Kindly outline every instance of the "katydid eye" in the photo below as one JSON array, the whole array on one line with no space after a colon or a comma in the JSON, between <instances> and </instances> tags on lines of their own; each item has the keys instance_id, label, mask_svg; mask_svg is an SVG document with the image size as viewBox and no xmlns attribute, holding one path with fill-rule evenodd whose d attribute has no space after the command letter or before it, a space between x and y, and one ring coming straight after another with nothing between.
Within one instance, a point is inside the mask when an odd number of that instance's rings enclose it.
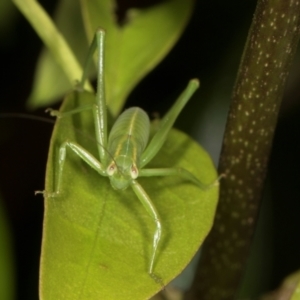
<instances>
[{"instance_id":1,"label":"katydid eye","mask_svg":"<svg viewBox=\"0 0 300 300\"><path fill-rule=\"evenodd\" d=\"M115 172L116 168L116 165L113 163L109 165L107 169L107 171L106 171L108 176L112 176Z\"/></svg>"},{"instance_id":2,"label":"katydid eye","mask_svg":"<svg viewBox=\"0 0 300 300\"><path fill-rule=\"evenodd\" d=\"M130 174L132 179L136 179L138 176L138 171L137 167L133 165L131 168Z\"/></svg>"}]
</instances>

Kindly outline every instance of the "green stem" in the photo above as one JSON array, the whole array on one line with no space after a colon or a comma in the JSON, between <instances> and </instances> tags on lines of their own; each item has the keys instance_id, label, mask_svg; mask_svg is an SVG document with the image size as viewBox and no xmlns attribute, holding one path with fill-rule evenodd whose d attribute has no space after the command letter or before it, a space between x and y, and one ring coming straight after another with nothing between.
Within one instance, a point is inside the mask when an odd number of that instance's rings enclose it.
<instances>
[{"instance_id":1,"label":"green stem","mask_svg":"<svg viewBox=\"0 0 300 300\"><path fill-rule=\"evenodd\" d=\"M44 43L48 48L55 59L64 71L72 86L81 78L82 74L82 69L75 56L66 41L62 35L58 30L48 14L38 2L34 0L12 0L18 8L27 19L35 30ZM93 90L90 84L86 81L85 88L88 90Z\"/></svg>"},{"instance_id":2,"label":"green stem","mask_svg":"<svg viewBox=\"0 0 300 300\"><path fill-rule=\"evenodd\" d=\"M257 219L273 137L285 84L298 42L300 31L300 0L259 0L257 6L242 59L233 93L233 98L227 123L222 152L220 160L219 173L227 173L227 178L221 181L221 193L215 223L206 243L203 255L192 289L185 299L199 299L220 300L233 299L238 289L245 266L251 243Z\"/></svg>"}]
</instances>

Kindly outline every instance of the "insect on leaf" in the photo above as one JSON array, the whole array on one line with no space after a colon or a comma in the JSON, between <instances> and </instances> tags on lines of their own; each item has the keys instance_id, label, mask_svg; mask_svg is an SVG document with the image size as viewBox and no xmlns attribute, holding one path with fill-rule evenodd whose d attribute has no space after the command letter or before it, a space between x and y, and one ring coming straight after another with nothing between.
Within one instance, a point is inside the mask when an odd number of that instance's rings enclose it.
<instances>
[{"instance_id":1,"label":"insect on leaf","mask_svg":"<svg viewBox=\"0 0 300 300\"><path fill-rule=\"evenodd\" d=\"M143 178L137 179L149 195L160 214L163 228L161 241L158 248L157 257L154 263L154 272L162 281L157 283L147 272L151 253L154 224L135 194L129 188L123 191L113 190L107 177L103 177L98 174L72 152L67 150L67 154L60 196L53 198L46 196L40 278L40 295L43 300L61 299L68 300L86 299L121 300L148 299L162 288L162 284L166 284L181 272L196 252L211 228L218 197L218 186L204 191L192 183L183 180L175 176ZM214 181L217 177L216 171L208 154L196 143L186 135L176 130L171 130L169 136L161 150L147 167L183 167L190 171L200 180L208 184ZM77 142L97 157L97 148L95 142L84 138L85 132L94 137L92 112L86 112L58 119L52 138L47 168L46 191L53 191L53 182L57 173L55 168L58 155L58 149L62 142L68 139ZM73 91L66 99L61 109L67 111L81 104L93 103L95 96L86 92L77 94ZM81 128L79 132L73 128Z\"/></svg>"}]
</instances>

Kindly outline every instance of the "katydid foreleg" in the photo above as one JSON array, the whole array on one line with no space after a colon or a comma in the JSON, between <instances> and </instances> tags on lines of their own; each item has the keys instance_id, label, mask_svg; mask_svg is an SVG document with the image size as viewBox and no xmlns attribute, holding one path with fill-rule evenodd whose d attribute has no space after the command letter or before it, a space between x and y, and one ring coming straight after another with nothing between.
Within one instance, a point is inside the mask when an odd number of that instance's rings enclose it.
<instances>
[{"instance_id":1,"label":"katydid foreleg","mask_svg":"<svg viewBox=\"0 0 300 300\"><path fill-rule=\"evenodd\" d=\"M142 155L141 160L141 167L143 167L156 155L163 145L167 137L169 132L177 118L180 113L191 97L199 87L199 79L193 79L189 81L188 85L178 98L171 108L163 118L160 123L158 130L149 143L147 147Z\"/></svg>"},{"instance_id":2,"label":"katydid foreleg","mask_svg":"<svg viewBox=\"0 0 300 300\"><path fill-rule=\"evenodd\" d=\"M206 184L198 180L192 173L185 169L180 167L175 167L177 168L160 168L146 169L142 169L139 174L139 177L144 177L165 176L178 176L184 179L193 183L203 190L206 190L218 185L219 181L222 176L218 178L213 182L209 184Z\"/></svg>"},{"instance_id":3,"label":"katydid foreleg","mask_svg":"<svg viewBox=\"0 0 300 300\"><path fill-rule=\"evenodd\" d=\"M51 194L46 193L47 195L52 197L57 195L60 194L63 171L66 158L67 147L77 155L92 168L96 171L101 175L103 176L107 176L106 172L102 164L91 154L81 146L76 143L68 141L66 141L60 146L59 151L59 156L57 162L57 166L58 172L57 177L55 181L54 192L50 193Z\"/></svg>"}]
</instances>

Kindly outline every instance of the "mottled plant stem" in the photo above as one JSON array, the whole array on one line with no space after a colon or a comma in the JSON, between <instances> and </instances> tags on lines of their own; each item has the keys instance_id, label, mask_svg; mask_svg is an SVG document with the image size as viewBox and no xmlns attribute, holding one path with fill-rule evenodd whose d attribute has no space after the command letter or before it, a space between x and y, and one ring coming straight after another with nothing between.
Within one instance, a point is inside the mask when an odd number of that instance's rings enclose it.
<instances>
[{"instance_id":1,"label":"mottled plant stem","mask_svg":"<svg viewBox=\"0 0 300 300\"><path fill-rule=\"evenodd\" d=\"M232 102L226 128L223 147L220 161L219 172L228 174L226 179L222 179L220 201L217 211L215 223L205 245L202 262L199 267L191 292L187 295L186 299L224 300L233 299L237 291L241 280L252 239L258 214L270 151L282 97L286 81L299 38L300 28L300 0L259 0L257 6L242 59L233 93Z\"/></svg>"}]
</instances>

